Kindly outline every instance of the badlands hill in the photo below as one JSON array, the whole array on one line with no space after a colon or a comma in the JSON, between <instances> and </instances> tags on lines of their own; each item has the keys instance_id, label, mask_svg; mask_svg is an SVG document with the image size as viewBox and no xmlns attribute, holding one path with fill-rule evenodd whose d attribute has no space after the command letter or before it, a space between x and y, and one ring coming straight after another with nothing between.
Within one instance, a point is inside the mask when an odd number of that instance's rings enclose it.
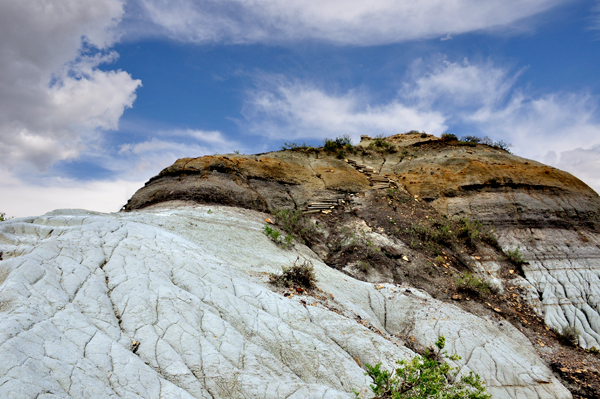
<instances>
[{"instance_id":1,"label":"badlands hill","mask_svg":"<svg viewBox=\"0 0 600 399\"><path fill-rule=\"evenodd\" d=\"M482 376L493 398L600 398L600 362L595 348L600 348L600 196L570 174L487 145L446 140L416 132L382 139L365 137L355 146L332 142L323 149L292 145L287 150L265 154L213 156L179 160L152 179L130 199L122 212L110 215L69 209L0 223L0 398L353 398L353 388L368 397L369 380L364 374L365 364L381 363L390 369L398 359L408 359L433 344L439 335L446 336L448 352L463 357L452 364L463 373L474 371ZM299 262L313 264L317 276L315 289L270 284L270 275Z\"/></svg>"}]
</instances>

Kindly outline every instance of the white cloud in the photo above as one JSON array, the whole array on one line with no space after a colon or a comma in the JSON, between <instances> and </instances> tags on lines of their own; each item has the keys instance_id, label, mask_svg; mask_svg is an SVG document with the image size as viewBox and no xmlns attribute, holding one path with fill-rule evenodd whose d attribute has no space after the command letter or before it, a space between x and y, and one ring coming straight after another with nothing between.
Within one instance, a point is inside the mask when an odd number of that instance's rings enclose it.
<instances>
[{"instance_id":1,"label":"white cloud","mask_svg":"<svg viewBox=\"0 0 600 399\"><path fill-rule=\"evenodd\" d=\"M237 150L244 151L240 143L227 139L220 131L207 131L186 129L184 130L176 130L162 131L156 134L167 139L154 138L143 142L123 144L120 148L117 157L108 157L105 161L113 170L117 170L121 176L131 180L147 179L157 174L164 168L172 164L178 159L188 157L199 157L205 155L231 153Z\"/></svg>"},{"instance_id":2,"label":"white cloud","mask_svg":"<svg viewBox=\"0 0 600 399\"><path fill-rule=\"evenodd\" d=\"M420 107L446 108L450 107L454 110L465 110L492 107L504 99L512 88L519 74L511 75L507 69L495 67L491 62L480 64L472 64L466 59L459 63L451 62L444 59L424 67L422 60L418 60L414 63L411 81L404 86L400 95L410 99L416 100Z\"/></svg>"},{"instance_id":3,"label":"white cloud","mask_svg":"<svg viewBox=\"0 0 600 399\"><path fill-rule=\"evenodd\" d=\"M380 134L389 135L414 129L440 133L445 129L444 118L440 113L420 110L403 104L396 100L380 105L369 105L367 94L351 91L340 95L330 94L310 84L288 81L276 78L250 94L244 107L243 114L249 122L251 131L272 138L286 137L291 139L302 138L317 138L334 137L348 133L356 142L364 134L376 135Z\"/></svg>"},{"instance_id":4,"label":"white cloud","mask_svg":"<svg viewBox=\"0 0 600 399\"><path fill-rule=\"evenodd\" d=\"M99 63L110 62L117 55L106 51L116 40L115 29L123 14L123 0L22 0L17 1L0 1L0 167L14 168L27 161L41 170L59 160L74 158L85 148L87 140L93 139L96 129L115 129L125 108L132 106L140 81L132 79L130 75L122 71L102 71L96 68Z\"/></svg>"},{"instance_id":5,"label":"white cloud","mask_svg":"<svg viewBox=\"0 0 600 399\"><path fill-rule=\"evenodd\" d=\"M376 0L366 2L362 0L237 0L135 0L134 4L142 19L154 23L153 33L164 34L182 41L199 42L231 42L235 43L293 41L307 39L317 39L339 44L373 45L455 34L491 28L506 27L522 19L539 14L567 0L450 0L410 1ZM138 25L139 34L153 34L149 28Z\"/></svg>"},{"instance_id":6,"label":"white cloud","mask_svg":"<svg viewBox=\"0 0 600 399\"><path fill-rule=\"evenodd\" d=\"M587 148L600 142L600 116L598 105L598 98L586 93L569 93L557 92L538 95L534 95L515 84L523 71L511 73L509 69L496 66L491 62L472 64L467 61L456 63L443 60L427 69L423 68L417 72L413 83L404 86L404 97L416 103L420 109L436 111L448 116L447 123L474 129L481 134L512 142L519 154L529 157L540 157L547 152L558 149L563 151L583 147Z\"/></svg>"},{"instance_id":7,"label":"white cloud","mask_svg":"<svg viewBox=\"0 0 600 399\"><path fill-rule=\"evenodd\" d=\"M232 146L239 144L228 139L219 131L208 131L193 129L186 129L184 130L175 130L159 133L160 135L167 136L177 136L193 138L194 140L212 145L215 150L226 152L230 151Z\"/></svg>"},{"instance_id":8,"label":"white cloud","mask_svg":"<svg viewBox=\"0 0 600 399\"><path fill-rule=\"evenodd\" d=\"M0 177L3 190L11 195L3 195L0 204L0 211L14 217L35 216L57 209L71 208L82 209L104 212L117 212L139 188L144 185L145 180L134 181L124 180L110 180L83 182L79 180L60 178L46 178L44 184L28 183L14 177L5 171L0 171Z\"/></svg>"}]
</instances>

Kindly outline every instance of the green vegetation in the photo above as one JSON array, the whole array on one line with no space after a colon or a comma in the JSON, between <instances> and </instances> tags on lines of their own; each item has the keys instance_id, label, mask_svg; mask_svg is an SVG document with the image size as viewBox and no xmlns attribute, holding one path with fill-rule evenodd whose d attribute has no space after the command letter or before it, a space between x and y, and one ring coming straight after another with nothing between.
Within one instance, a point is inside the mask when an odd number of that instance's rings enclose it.
<instances>
[{"instance_id":1,"label":"green vegetation","mask_svg":"<svg viewBox=\"0 0 600 399\"><path fill-rule=\"evenodd\" d=\"M5 213L1 213L0 211L0 222L5 221L11 219L11 217L7 217Z\"/></svg>"},{"instance_id":2,"label":"green vegetation","mask_svg":"<svg viewBox=\"0 0 600 399\"><path fill-rule=\"evenodd\" d=\"M497 238L492 228L484 226L479 220L472 220L466 217L463 217L458 220L458 237L463 239L468 246L474 247L478 241L487 243L497 249L499 249Z\"/></svg>"},{"instance_id":3,"label":"green vegetation","mask_svg":"<svg viewBox=\"0 0 600 399\"><path fill-rule=\"evenodd\" d=\"M300 258L298 257L290 267L284 267L281 274L270 273L269 278L269 283L279 286L291 287L298 286L306 289L310 289L314 288L316 280L314 269L314 265L310 261L305 259L300 264Z\"/></svg>"},{"instance_id":4,"label":"green vegetation","mask_svg":"<svg viewBox=\"0 0 600 399\"><path fill-rule=\"evenodd\" d=\"M369 148L373 149L378 152L381 153L395 153L397 150L395 146L387 141L386 141L384 136L380 135L377 135L369 145Z\"/></svg>"},{"instance_id":5,"label":"green vegetation","mask_svg":"<svg viewBox=\"0 0 600 399\"><path fill-rule=\"evenodd\" d=\"M435 255L439 255L441 252L440 245L451 247L454 240L454 235L451 229L451 221L446 218L440 218L436 220L421 222L410 227L407 231L415 240L411 241L410 246L414 249L422 248L431 250Z\"/></svg>"},{"instance_id":6,"label":"green vegetation","mask_svg":"<svg viewBox=\"0 0 600 399\"><path fill-rule=\"evenodd\" d=\"M517 248L513 251L509 250L505 252L506 259L515 265L515 266L520 267L524 264L526 263L523 258L521 253L519 252L519 248Z\"/></svg>"},{"instance_id":7,"label":"green vegetation","mask_svg":"<svg viewBox=\"0 0 600 399\"><path fill-rule=\"evenodd\" d=\"M458 140L457 136L454 134L448 133L444 133L441 135L441 139L445 141L453 141Z\"/></svg>"},{"instance_id":8,"label":"green vegetation","mask_svg":"<svg viewBox=\"0 0 600 399\"><path fill-rule=\"evenodd\" d=\"M556 332L561 342L566 345L573 346L577 346L579 339L579 331L576 327L572 326L567 326Z\"/></svg>"},{"instance_id":9,"label":"green vegetation","mask_svg":"<svg viewBox=\"0 0 600 399\"><path fill-rule=\"evenodd\" d=\"M484 297L487 295L491 294L491 290L488 284L474 275L470 272L467 272L457 278L456 283L457 287L461 290L470 292Z\"/></svg>"},{"instance_id":10,"label":"green vegetation","mask_svg":"<svg viewBox=\"0 0 600 399\"><path fill-rule=\"evenodd\" d=\"M311 241L312 236L316 233L316 228L312 221L303 214L301 210L276 209L271 213L276 217L278 225L287 233L286 239L287 241L287 236L294 237L300 242L304 244Z\"/></svg>"},{"instance_id":11,"label":"green vegetation","mask_svg":"<svg viewBox=\"0 0 600 399\"><path fill-rule=\"evenodd\" d=\"M459 142L459 145L464 145L474 147L478 144L486 145L496 149L502 150L506 152L510 153L509 147L513 145L502 140L496 142L487 136L486 135L483 139L476 136L472 136L468 135L469 136L462 136Z\"/></svg>"},{"instance_id":12,"label":"green vegetation","mask_svg":"<svg viewBox=\"0 0 600 399\"><path fill-rule=\"evenodd\" d=\"M346 134L338 137L335 139L331 139L325 138L324 143L323 150L327 153L335 153L338 159L342 159L346 156L346 152L356 153L356 151L352 144L350 136Z\"/></svg>"},{"instance_id":13,"label":"green vegetation","mask_svg":"<svg viewBox=\"0 0 600 399\"><path fill-rule=\"evenodd\" d=\"M310 146L305 143L301 144L301 145L296 143L290 142L291 143L285 142L283 146L281 148L282 151L288 150L307 153L307 154L311 152L316 152L319 150L318 149L312 146Z\"/></svg>"},{"instance_id":14,"label":"green vegetation","mask_svg":"<svg viewBox=\"0 0 600 399\"><path fill-rule=\"evenodd\" d=\"M483 381L480 376L472 372L459 378L456 371L444 360L447 359L456 361L461 358L456 355L448 356L443 349L445 345L445 337L441 335L436 343L437 350L431 348L427 349L423 355L417 355L410 361L401 360L396 363L400 366L392 372L381 369L381 363L374 366L366 365L368 375L373 379L374 385L370 386L375 399L403 399L407 398L424 399L490 399L491 395L487 394ZM353 391L358 399L359 394Z\"/></svg>"},{"instance_id":15,"label":"green vegetation","mask_svg":"<svg viewBox=\"0 0 600 399\"><path fill-rule=\"evenodd\" d=\"M265 224L263 230L264 234L277 244L285 248L291 247L293 240L293 236L289 234L284 236L281 232L277 231L267 224Z\"/></svg>"},{"instance_id":16,"label":"green vegetation","mask_svg":"<svg viewBox=\"0 0 600 399\"><path fill-rule=\"evenodd\" d=\"M484 226L481 222L465 217L457 219L450 219L444 216L440 216L433 218L427 218L405 229L405 233L409 236L408 243L411 248L417 250L422 251L433 257L445 254L446 249L456 252L460 252L464 248L472 251L476 249L479 244L483 243L491 245L498 250L499 248L495 234L491 227Z\"/></svg>"}]
</instances>

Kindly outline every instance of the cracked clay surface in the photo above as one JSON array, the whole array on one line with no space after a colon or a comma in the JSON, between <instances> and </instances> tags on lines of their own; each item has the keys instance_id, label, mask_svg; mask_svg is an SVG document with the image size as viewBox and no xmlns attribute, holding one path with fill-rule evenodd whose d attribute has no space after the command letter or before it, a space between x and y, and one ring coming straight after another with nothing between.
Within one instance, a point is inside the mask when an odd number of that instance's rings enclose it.
<instances>
[{"instance_id":1,"label":"cracked clay surface","mask_svg":"<svg viewBox=\"0 0 600 399\"><path fill-rule=\"evenodd\" d=\"M364 374L364 365L380 362L390 368L396 360L409 358L415 354L403 344L408 340L429 347L441 333L447 337L448 352L463 356L455 365L463 372L474 371L484 378L493 398L571 398L571 394L557 380L541 360L527 339L515 328L501 327L410 287L390 284L376 285L359 281L326 266L308 248L298 245L290 251L279 248L262 233L264 213L217 206L172 206L120 214L104 214L72 210L56 211L43 216L11 220L0 226L0 398L353 398L352 388L366 393L370 381ZM267 283L269 274L291 264L298 256L314 262L319 295L283 295Z\"/></svg>"}]
</instances>

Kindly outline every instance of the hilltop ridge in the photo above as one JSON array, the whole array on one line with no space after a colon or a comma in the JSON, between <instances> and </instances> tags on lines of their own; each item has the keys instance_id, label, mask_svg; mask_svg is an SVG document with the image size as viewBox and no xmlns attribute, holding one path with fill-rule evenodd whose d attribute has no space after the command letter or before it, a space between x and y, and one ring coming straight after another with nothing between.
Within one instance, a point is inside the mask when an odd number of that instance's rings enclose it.
<instances>
[{"instance_id":1,"label":"hilltop ridge","mask_svg":"<svg viewBox=\"0 0 600 399\"><path fill-rule=\"evenodd\" d=\"M450 216L475 213L480 220L498 223L529 225L558 225L570 222L584 223L595 229L600 218L600 197L587 185L567 172L482 144L465 145L457 140L448 141L422 133L406 133L382 139L363 136L360 143L355 146L330 149L296 146L286 150L255 155L230 154L180 159L153 178L128 201L124 210L140 209L149 205L170 200L184 200L240 206L261 211L270 211L281 208L300 209L315 197L341 193L363 193L373 188L367 178L344 160L354 160L389 178L393 185L430 204L439 211Z\"/></svg>"}]
</instances>

